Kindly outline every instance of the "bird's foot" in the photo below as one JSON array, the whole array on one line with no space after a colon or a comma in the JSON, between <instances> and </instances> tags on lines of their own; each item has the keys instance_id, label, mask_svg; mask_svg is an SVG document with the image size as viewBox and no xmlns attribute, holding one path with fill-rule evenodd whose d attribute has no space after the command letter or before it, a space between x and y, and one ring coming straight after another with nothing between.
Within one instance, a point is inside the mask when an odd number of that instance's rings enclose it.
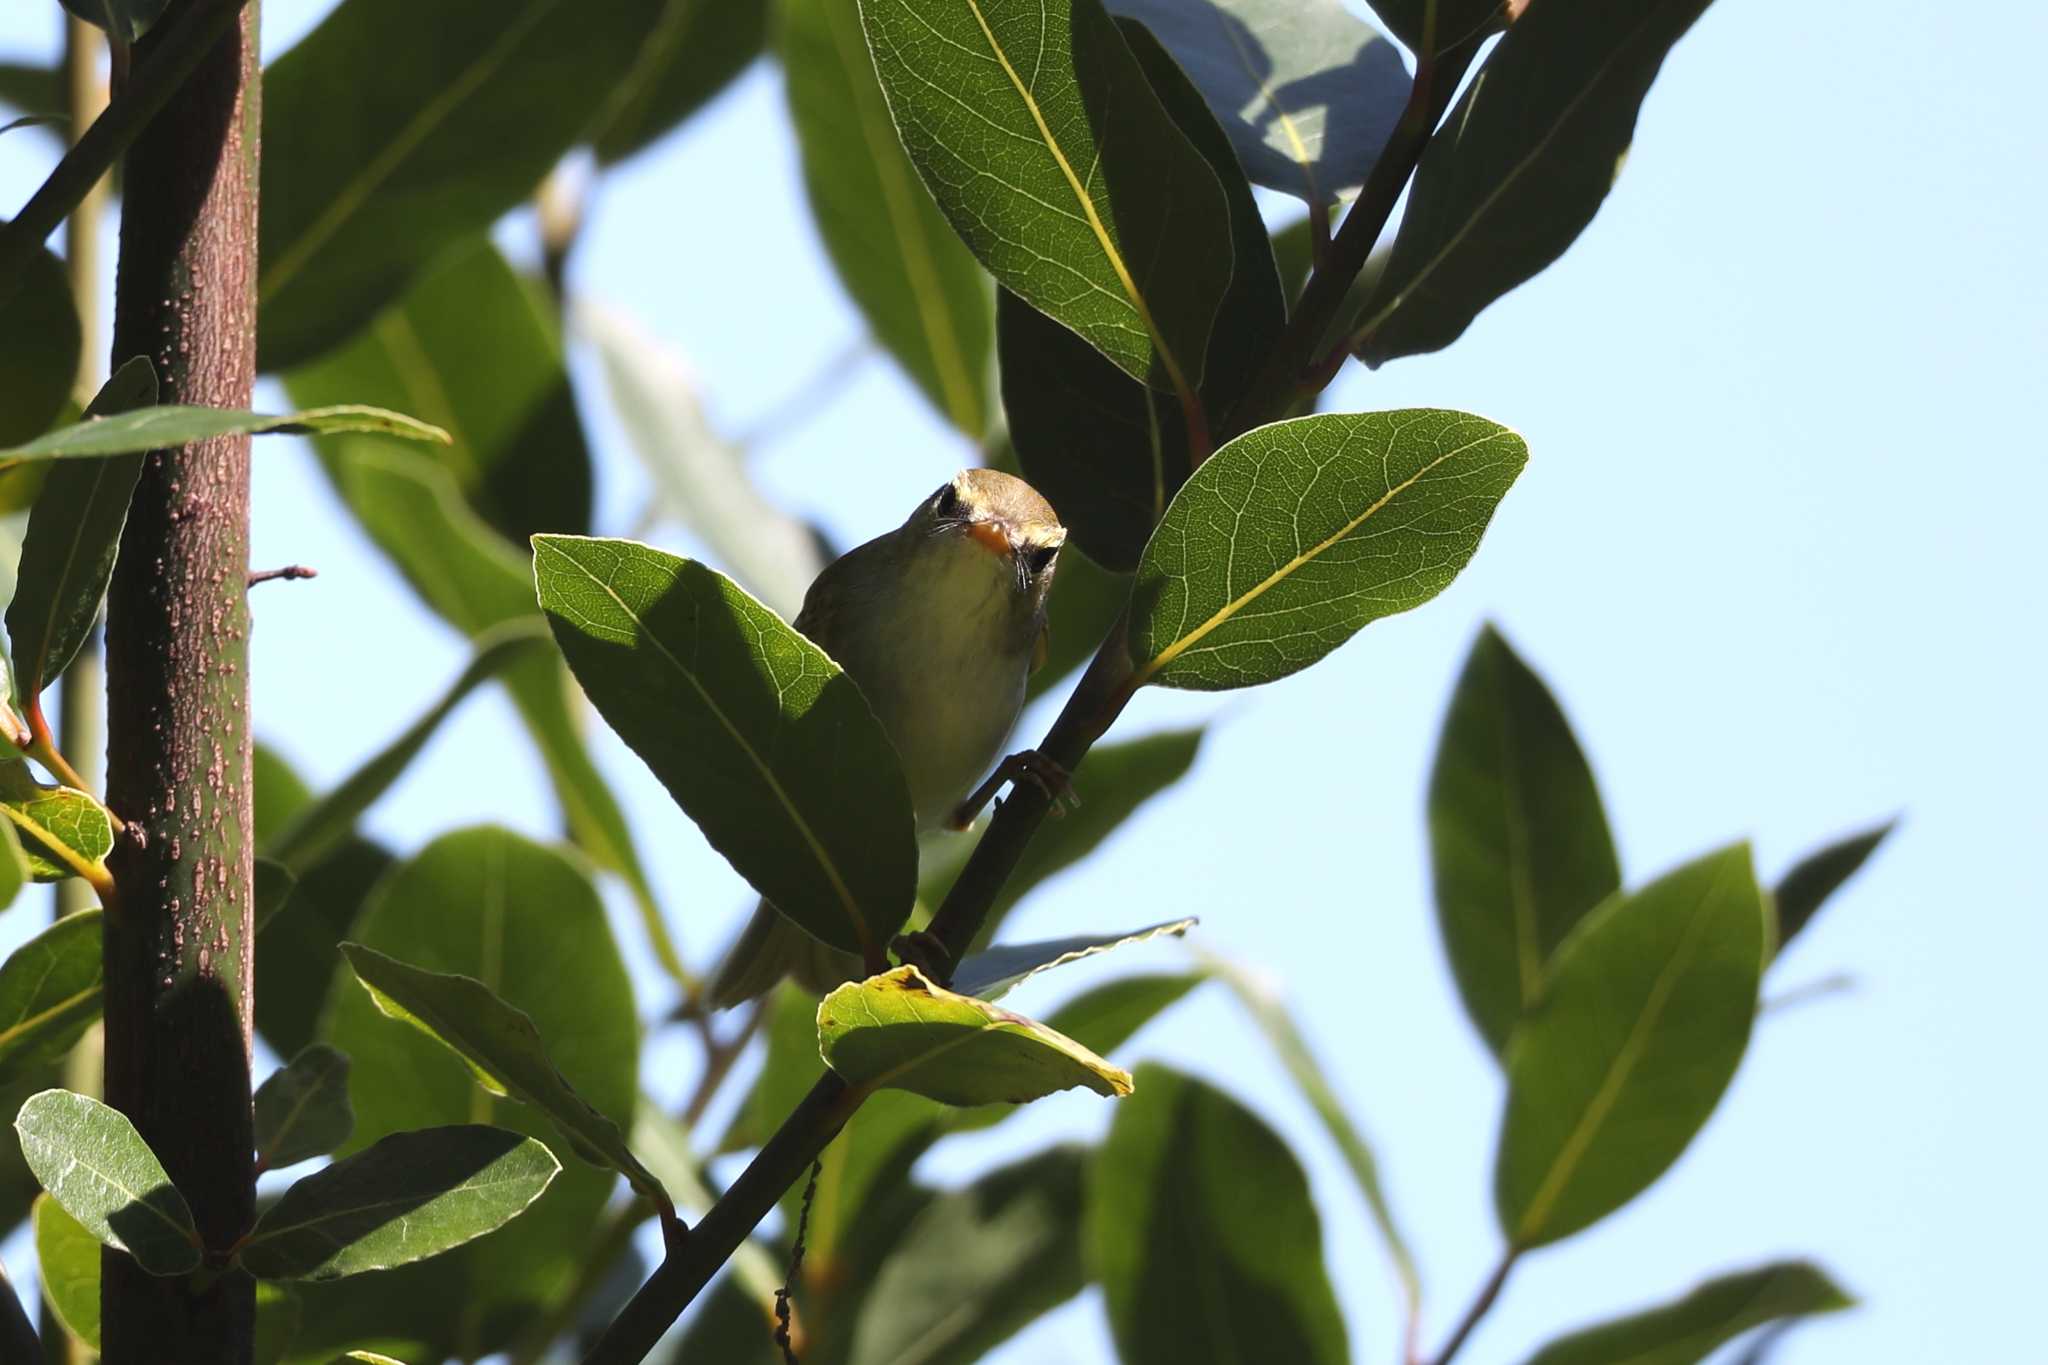
<instances>
[{"instance_id":1,"label":"bird's foot","mask_svg":"<svg viewBox=\"0 0 2048 1365\"><path fill-rule=\"evenodd\" d=\"M986 781L955 809L949 821L950 827L957 831L967 829L982 809L1006 782L1014 784L1028 782L1044 794L1049 803L1049 813L1055 817L1062 816L1068 804L1078 809L1080 802L1069 773L1058 763L1035 750L1025 750L1007 756Z\"/></svg>"},{"instance_id":2,"label":"bird's foot","mask_svg":"<svg viewBox=\"0 0 2048 1365\"><path fill-rule=\"evenodd\" d=\"M896 936L889 945L900 963L917 967L928 979L937 982L949 981L953 970L952 958L938 938L929 932L920 930Z\"/></svg>"}]
</instances>

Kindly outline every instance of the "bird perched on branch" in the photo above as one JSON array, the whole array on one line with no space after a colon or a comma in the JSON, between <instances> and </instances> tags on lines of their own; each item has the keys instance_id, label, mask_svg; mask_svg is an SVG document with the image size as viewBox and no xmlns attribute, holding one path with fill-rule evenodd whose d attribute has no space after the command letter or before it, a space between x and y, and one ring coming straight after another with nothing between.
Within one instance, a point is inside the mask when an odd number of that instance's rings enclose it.
<instances>
[{"instance_id":1,"label":"bird perched on branch","mask_svg":"<svg viewBox=\"0 0 2048 1365\"><path fill-rule=\"evenodd\" d=\"M1066 533L1051 506L1025 481L997 470L964 470L921 501L901 526L850 551L826 567L809 588L794 625L834 658L859 687L901 759L920 833L947 825L963 829L998 783L975 784L994 764L1022 708L1028 677L1046 658L1046 601ZM858 958L827 946L763 901L712 980L709 1002L720 1009L761 994L787 974L820 993L863 972ZM1065 778L1027 753L1008 758L995 775L1061 785Z\"/></svg>"}]
</instances>

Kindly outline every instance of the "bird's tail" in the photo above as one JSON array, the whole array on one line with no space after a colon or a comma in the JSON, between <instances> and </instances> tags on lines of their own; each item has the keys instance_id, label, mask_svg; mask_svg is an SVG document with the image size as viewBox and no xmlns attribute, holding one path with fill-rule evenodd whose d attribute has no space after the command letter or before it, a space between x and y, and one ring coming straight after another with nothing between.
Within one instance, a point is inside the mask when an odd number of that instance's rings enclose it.
<instances>
[{"instance_id":1,"label":"bird's tail","mask_svg":"<svg viewBox=\"0 0 2048 1365\"><path fill-rule=\"evenodd\" d=\"M713 976L708 994L712 1008L726 1009L767 992L787 975L820 996L846 981L864 976L861 958L826 945L763 900Z\"/></svg>"}]
</instances>

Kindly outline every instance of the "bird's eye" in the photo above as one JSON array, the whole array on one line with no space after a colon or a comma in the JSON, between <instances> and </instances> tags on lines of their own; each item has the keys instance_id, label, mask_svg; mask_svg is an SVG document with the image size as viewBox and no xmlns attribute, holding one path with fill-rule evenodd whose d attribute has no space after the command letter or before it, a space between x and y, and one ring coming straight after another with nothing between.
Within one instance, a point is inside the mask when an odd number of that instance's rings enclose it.
<instances>
[{"instance_id":1,"label":"bird's eye","mask_svg":"<svg viewBox=\"0 0 2048 1365\"><path fill-rule=\"evenodd\" d=\"M1029 553L1027 562L1030 573L1035 576L1042 574L1051 567L1060 547L1056 545L1043 545L1033 548Z\"/></svg>"},{"instance_id":2,"label":"bird's eye","mask_svg":"<svg viewBox=\"0 0 2048 1365\"><path fill-rule=\"evenodd\" d=\"M959 503L959 495L955 486L950 482L937 491L933 504L934 511L940 516L950 516L957 510Z\"/></svg>"}]
</instances>

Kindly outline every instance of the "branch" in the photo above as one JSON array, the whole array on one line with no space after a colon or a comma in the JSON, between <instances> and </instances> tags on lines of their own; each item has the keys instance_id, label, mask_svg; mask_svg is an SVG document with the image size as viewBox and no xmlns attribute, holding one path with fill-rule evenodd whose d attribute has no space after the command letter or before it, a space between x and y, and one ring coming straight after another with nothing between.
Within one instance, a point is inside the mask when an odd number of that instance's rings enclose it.
<instances>
[{"instance_id":1,"label":"branch","mask_svg":"<svg viewBox=\"0 0 2048 1365\"><path fill-rule=\"evenodd\" d=\"M189 8L90 128L79 138L20 212L0 230L0 304L7 303L18 289L26 263L54 229L84 200L116 161L232 26L248 0L213 0Z\"/></svg>"},{"instance_id":2,"label":"branch","mask_svg":"<svg viewBox=\"0 0 2048 1365\"><path fill-rule=\"evenodd\" d=\"M1435 1360L1434 1365L1449 1365L1476 1327L1498 1298L1520 1254L1519 1250L1511 1248L1506 1251L1468 1310Z\"/></svg>"}]
</instances>

